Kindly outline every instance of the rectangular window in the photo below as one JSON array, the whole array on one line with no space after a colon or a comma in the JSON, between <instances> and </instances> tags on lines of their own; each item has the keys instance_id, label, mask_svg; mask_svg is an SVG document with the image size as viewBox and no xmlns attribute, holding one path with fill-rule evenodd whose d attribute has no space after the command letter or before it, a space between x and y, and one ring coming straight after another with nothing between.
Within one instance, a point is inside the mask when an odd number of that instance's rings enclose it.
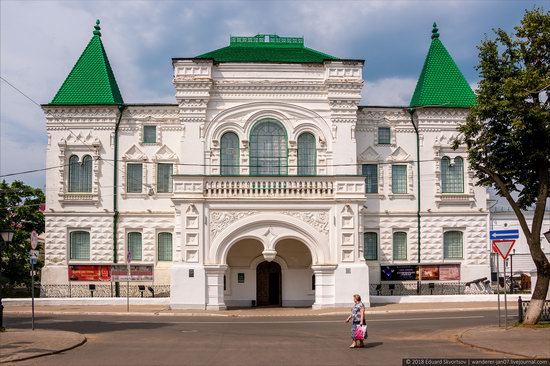
<instances>
[{"instance_id":1,"label":"rectangular window","mask_svg":"<svg viewBox=\"0 0 550 366\"><path fill-rule=\"evenodd\" d=\"M158 261L172 261L172 234L167 232L163 232L158 234L158 246L157 255Z\"/></svg>"},{"instance_id":2,"label":"rectangular window","mask_svg":"<svg viewBox=\"0 0 550 366\"><path fill-rule=\"evenodd\" d=\"M127 163L127 193L142 193L143 164L139 163Z\"/></svg>"},{"instance_id":3,"label":"rectangular window","mask_svg":"<svg viewBox=\"0 0 550 366\"><path fill-rule=\"evenodd\" d=\"M154 125L148 125L143 127L143 143L156 143L156 126Z\"/></svg>"},{"instance_id":4,"label":"rectangular window","mask_svg":"<svg viewBox=\"0 0 550 366\"><path fill-rule=\"evenodd\" d=\"M362 164L362 175L365 176L365 185L366 193L378 193L378 164Z\"/></svg>"},{"instance_id":5,"label":"rectangular window","mask_svg":"<svg viewBox=\"0 0 550 366\"><path fill-rule=\"evenodd\" d=\"M444 233L444 259L463 259L463 233L459 231L449 231Z\"/></svg>"},{"instance_id":6,"label":"rectangular window","mask_svg":"<svg viewBox=\"0 0 550 366\"><path fill-rule=\"evenodd\" d=\"M131 253L132 259L132 261L141 261L142 259L142 234L139 232L132 232L128 233L128 249Z\"/></svg>"},{"instance_id":7,"label":"rectangular window","mask_svg":"<svg viewBox=\"0 0 550 366\"><path fill-rule=\"evenodd\" d=\"M70 260L90 260L90 233L82 231L74 231L69 234L70 247L70 251L69 256Z\"/></svg>"},{"instance_id":8,"label":"rectangular window","mask_svg":"<svg viewBox=\"0 0 550 366\"><path fill-rule=\"evenodd\" d=\"M406 260L407 258L407 234L404 232L395 232L393 235L393 259L396 260Z\"/></svg>"},{"instance_id":9,"label":"rectangular window","mask_svg":"<svg viewBox=\"0 0 550 366\"><path fill-rule=\"evenodd\" d=\"M378 234L375 232L365 232L364 235L364 256L365 260L377 260L378 258Z\"/></svg>"},{"instance_id":10,"label":"rectangular window","mask_svg":"<svg viewBox=\"0 0 550 366\"><path fill-rule=\"evenodd\" d=\"M400 194L407 193L407 165L392 165L392 193L396 194Z\"/></svg>"},{"instance_id":11,"label":"rectangular window","mask_svg":"<svg viewBox=\"0 0 550 366\"><path fill-rule=\"evenodd\" d=\"M163 163L159 163L157 166L157 193L168 193L172 192L172 184L173 164Z\"/></svg>"},{"instance_id":12,"label":"rectangular window","mask_svg":"<svg viewBox=\"0 0 550 366\"><path fill-rule=\"evenodd\" d=\"M388 127L379 127L378 130L378 144L391 144L391 129Z\"/></svg>"}]
</instances>

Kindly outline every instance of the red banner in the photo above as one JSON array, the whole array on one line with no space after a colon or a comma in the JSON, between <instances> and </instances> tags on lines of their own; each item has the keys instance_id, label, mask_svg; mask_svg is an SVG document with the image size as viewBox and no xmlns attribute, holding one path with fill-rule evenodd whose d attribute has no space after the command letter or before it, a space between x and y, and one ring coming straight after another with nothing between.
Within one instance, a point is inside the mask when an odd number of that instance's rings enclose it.
<instances>
[{"instance_id":1,"label":"red banner","mask_svg":"<svg viewBox=\"0 0 550 366\"><path fill-rule=\"evenodd\" d=\"M110 272L110 265L69 265L68 272L69 281L110 281L111 277Z\"/></svg>"},{"instance_id":2,"label":"red banner","mask_svg":"<svg viewBox=\"0 0 550 366\"><path fill-rule=\"evenodd\" d=\"M422 266L420 267L421 273L421 280L426 280L430 281L435 280L439 280L439 266L435 265L437 266Z\"/></svg>"}]
</instances>

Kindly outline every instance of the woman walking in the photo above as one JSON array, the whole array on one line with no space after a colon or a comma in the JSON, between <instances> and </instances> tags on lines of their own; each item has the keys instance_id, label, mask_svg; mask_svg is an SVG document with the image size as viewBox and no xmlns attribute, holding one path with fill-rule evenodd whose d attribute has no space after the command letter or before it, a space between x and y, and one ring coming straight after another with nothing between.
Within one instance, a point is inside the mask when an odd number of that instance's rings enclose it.
<instances>
[{"instance_id":1,"label":"woman walking","mask_svg":"<svg viewBox=\"0 0 550 366\"><path fill-rule=\"evenodd\" d=\"M351 332L352 339L352 343L348 348L363 348L364 346L363 339L356 339L355 333L357 328L364 324L365 319L364 318L364 306L361 301L361 296L357 294L354 294L353 297L354 304L351 315L345 320L347 324L351 319L352 323Z\"/></svg>"}]
</instances>

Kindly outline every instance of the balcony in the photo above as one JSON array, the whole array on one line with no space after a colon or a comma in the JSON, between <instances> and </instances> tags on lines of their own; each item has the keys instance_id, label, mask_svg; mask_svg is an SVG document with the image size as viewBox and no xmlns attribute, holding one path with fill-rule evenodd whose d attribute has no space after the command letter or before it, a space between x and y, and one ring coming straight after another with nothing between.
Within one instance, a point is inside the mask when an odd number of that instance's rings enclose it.
<instances>
[{"instance_id":1,"label":"balcony","mask_svg":"<svg viewBox=\"0 0 550 366\"><path fill-rule=\"evenodd\" d=\"M239 199L323 199L346 198L355 199L364 197L364 178L359 176L235 176L191 176L175 175L174 180L174 198Z\"/></svg>"}]
</instances>

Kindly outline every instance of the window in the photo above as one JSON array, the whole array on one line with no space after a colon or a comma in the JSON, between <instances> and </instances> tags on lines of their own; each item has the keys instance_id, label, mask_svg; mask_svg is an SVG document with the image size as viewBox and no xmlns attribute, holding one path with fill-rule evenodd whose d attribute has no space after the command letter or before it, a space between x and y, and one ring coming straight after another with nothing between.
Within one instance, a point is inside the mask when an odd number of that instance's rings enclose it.
<instances>
[{"instance_id":1,"label":"window","mask_svg":"<svg viewBox=\"0 0 550 366\"><path fill-rule=\"evenodd\" d=\"M173 164L169 163L157 163L157 193L168 193L172 192L172 184Z\"/></svg>"},{"instance_id":2,"label":"window","mask_svg":"<svg viewBox=\"0 0 550 366\"><path fill-rule=\"evenodd\" d=\"M221 141L221 148L220 171L221 175L239 175L239 138L235 133L231 132L227 132L222 136Z\"/></svg>"},{"instance_id":3,"label":"window","mask_svg":"<svg viewBox=\"0 0 550 366\"><path fill-rule=\"evenodd\" d=\"M362 164L362 175L365 176L365 185L366 193L378 193L378 164Z\"/></svg>"},{"instance_id":4,"label":"window","mask_svg":"<svg viewBox=\"0 0 550 366\"><path fill-rule=\"evenodd\" d=\"M127 187L127 193L142 193L143 164L140 163L127 163L127 182L126 180Z\"/></svg>"},{"instance_id":5,"label":"window","mask_svg":"<svg viewBox=\"0 0 550 366\"><path fill-rule=\"evenodd\" d=\"M444 259L463 259L463 233L459 231L448 231L444 233Z\"/></svg>"},{"instance_id":6,"label":"window","mask_svg":"<svg viewBox=\"0 0 550 366\"><path fill-rule=\"evenodd\" d=\"M407 233L405 232L395 232L393 235L393 259L396 260L407 260Z\"/></svg>"},{"instance_id":7,"label":"window","mask_svg":"<svg viewBox=\"0 0 550 366\"><path fill-rule=\"evenodd\" d=\"M69 160L69 181L68 188L69 192L92 192L92 160L91 156L87 155L84 156L81 163L79 163L79 159L77 155L72 155Z\"/></svg>"},{"instance_id":8,"label":"window","mask_svg":"<svg viewBox=\"0 0 550 366\"><path fill-rule=\"evenodd\" d=\"M379 127L378 130L378 144L391 144L391 129L388 127Z\"/></svg>"},{"instance_id":9,"label":"window","mask_svg":"<svg viewBox=\"0 0 550 366\"><path fill-rule=\"evenodd\" d=\"M158 234L158 244L157 255L158 261L172 261L172 234L167 232L163 232Z\"/></svg>"},{"instance_id":10,"label":"window","mask_svg":"<svg viewBox=\"0 0 550 366\"><path fill-rule=\"evenodd\" d=\"M298 141L297 161L298 169L297 173L302 176L309 175L316 175L316 140L313 134L309 133L303 133L298 137Z\"/></svg>"},{"instance_id":11,"label":"window","mask_svg":"<svg viewBox=\"0 0 550 366\"><path fill-rule=\"evenodd\" d=\"M441 177L442 193L464 193L464 180L463 159L460 157L455 157L452 162L449 157L444 156L441 160Z\"/></svg>"},{"instance_id":12,"label":"window","mask_svg":"<svg viewBox=\"0 0 550 366\"><path fill-rule=\"evenodd\" d=\"M280 123L274 120L265 120L256 124L253 128L250 134L250 175L283 175L287 174L287 141L286 132Z\"/></svg>"},{"instance_id":13,"label":"window","mask_svg":"<svg viewBox=\"0 0 550 366\"><path fill-rule=\"evenodd\" d=\"M377 260L378 258L378 234L375 232L365 232L364 235L364 256L365 260Z\"/></svg>"},{"instance_id":14,"label":"window","mask_svg":"<svg viewBox=\"0 0 550 366\"><path fill-rule=\"evenodd\" d=\"M128 234L128 251L131 253L132 261L141 261L142 259L142 234L139 232L131 232L129 233Z\"/></svg>"},{"instance_id":15,"label":"window","mask_svg":"<svg viewBox=\"0 0 550 366\"><path fill-rule=\"evenodd\" d=\"M396 194L407 193L407 165L392 165L392 193Z\"/></svg>"},{"instance_id":16,"label":"window","mask_svg":"<svg viewBox=\"0 0 550 366\"><path fill-rule=\"evenodd\" d=\"M143 127L143 143L156 143L156 126L154 125L148 125Z\"/></svg>"},{"instance_id":17,"label":"window","mask_svg":"<svg viewBox=\"0 0 550 366\"><path fill-rule=\"evenodd\" d=\"M74 231L69 233L69 243L70 241L69 250L70 251L69 256L70 260L90 260L90 233L83 231Z\"/></svg>"}]
</instances>

